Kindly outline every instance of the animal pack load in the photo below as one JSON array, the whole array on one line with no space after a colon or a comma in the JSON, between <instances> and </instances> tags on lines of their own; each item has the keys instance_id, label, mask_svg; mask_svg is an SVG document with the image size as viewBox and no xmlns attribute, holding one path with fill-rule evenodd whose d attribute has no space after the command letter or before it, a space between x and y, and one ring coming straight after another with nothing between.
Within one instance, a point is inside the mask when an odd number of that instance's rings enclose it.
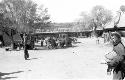
<instances>
[{"instance_id":1,"label":"animal pack load","mask_svg":"<svg viewBox=\"0 0 125 80\"><path fill-rule=\"evenodd\" d=\"M117 55L117 53L113 51L112 51L107 54L105 56L106 59L104 60L107 62L111 62L109 61L113 60L113 57L114 59Z\"/></svg>"},{"instance_id":2,"label":"animal pack load","mask_svg":"<svg viewBox=\"0 0 125 80\"><path fill-rule=\"evenodd\" d=\"M105 60L107 64L113 67L117 65L123 58L123 57L119 55L114 51L112 51L107 54L105 56L106 59Z\"/></svg>"}]
</instances>

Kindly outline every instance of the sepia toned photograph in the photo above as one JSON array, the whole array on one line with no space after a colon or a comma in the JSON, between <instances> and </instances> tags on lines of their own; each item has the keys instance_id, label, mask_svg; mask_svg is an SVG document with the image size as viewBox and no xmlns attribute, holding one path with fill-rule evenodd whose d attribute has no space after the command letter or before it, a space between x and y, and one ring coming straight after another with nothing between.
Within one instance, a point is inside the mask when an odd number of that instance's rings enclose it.
<instances>
[{"instance_id":1,"label":"sepia toned photograph","mask_svg":"<svg viewBox=\"0 0 125 80\"><path fill-rule=\"evenodd\" d=\"M0 0L0 80L125 80L125 21L125 0Z\"/></svg>"}]
</instances>

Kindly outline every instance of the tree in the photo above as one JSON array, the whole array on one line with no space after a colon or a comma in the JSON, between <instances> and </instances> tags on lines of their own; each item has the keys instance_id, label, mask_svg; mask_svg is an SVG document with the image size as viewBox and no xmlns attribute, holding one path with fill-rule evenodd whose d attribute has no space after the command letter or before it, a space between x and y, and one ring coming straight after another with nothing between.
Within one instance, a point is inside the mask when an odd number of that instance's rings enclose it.
<instances>
[{"instance_id":1,"label":"tree","mask_svg":"<svg viewBox=\"0 0 125 80\"><path fill-rule=\"evenodd\" d=\"M94 7L93 8L90 14L85 13L87 12L82 12L80 16L81 16L81 17L78 22L79 24L77 25L80 25L76 27L82 27L79 29L88 30L93 30L93 31L96 36L96 32L97 28L99 28L104 29L104 25L112 20L113 16L112 17L112 12L111 11L104 8L103 6L98 5Z\"/></svg>"},{"instance_id":2,"label":"tree","mask_svg":"<svg viewBox=\"0 0 125 80\"><path fill-rule=\"evenodd\" d=\"M17 30L23 32L21 31L28 32L29 32L29 29L32 29L31 23L34 21L34 18L36 14L36 6L38 5L29 0L3 0L4 5L5 3L6 10L6 14L5 12L6 17L10 19L13 23L13 26L10 26L16 28Z\"/></svg>"},{"instance_id":3,"label":"tree","mask_svg":"<svg viewBox=\"0 0 125 80\"><path fill-rule=\"evenodd\" d=\"M4 21L8 23L8 25L6 25L7 28L14 29L21 33L26 33L28 34L35 29L34 25L36 21L37 23L38 18L40 20L42 20L41 17L37 17L39 16L37 13L37 4L33 2L30 0L3 0L2 3L3 4L5 8L4 11L4 15L5 19L10 20L8 21ZM10 35L11 41L12 39L12 44L14 43L13 39L13 35ZM45 20L44 18L43 22ZM42 13L45 11L41 12Z\"/></svg>"},{"instance_id":4,"label":"tree","mask_svg":"<svg viewBox=\"0 0 125 80\"><path fill-rule=\"evenodd\" d=\"M34 26L34 28L38 29L42 29L47 27L50 26L51 22L49 19L50 19L50 15L48 13L48 9L43 7L43 5L42 5L38 7L37 11L36 18Z\"/></svg>"},{"instance_id":5,"label":"tree","mask_svg":"<svg viewBox=\"0 0 125 80\"><path fill-rule=\"evenodd\" d=\"M111 11L104 8L103 6L98 5L96 6L92 9L91 15L92 13L92 20L94 33L96 33L96 29L99 28L104 28L104 25L110 21L111 21L113 17Z\"/></svg>"},{"instance_id":6,"label":"tree","mask_svg":"<svg viewBox=\"0 0 125 80\"><path fill-rule=\"evenodd\" d=\"M125 12L125 6L123 5L121 5L120 8L121 11L124 12Z\"/></svg>"},{"instance_id":7,"label":"tree","mask_svg":"<svg viewBox=\"0 0 125 80\"><path fill-rule=\"evenodd\" d=\"M5 7L4 12L4 17L6 21L4 22L8 23L8 25L4 25L6 28L10 30L10 35L8 35L10 38L12 42L12 47L14 50L14 43L13 36L13 32L16 30L19 32L29 33L30 31L31 28L32 30L31 22L33 22L35 14L36 14L36 7L37 5L31 1L29 0L25 1L27 0L3 0L2 3L4 6ZM6 32L8 32L7 30Z\"/></svg>"},{"instance_id":8,"label":"tree","mask_svg":"<svg viewBox=\"0 0 125 80\"><path fill-rule=\"evenodd\" d=\"M86 13L87 12L82 12L80 16L81 16L81 18L80 22L82 25L83 30L91 30L92 29L91 24L92 26L92 19L91 15Z\"/></svg>"}]
</instances>

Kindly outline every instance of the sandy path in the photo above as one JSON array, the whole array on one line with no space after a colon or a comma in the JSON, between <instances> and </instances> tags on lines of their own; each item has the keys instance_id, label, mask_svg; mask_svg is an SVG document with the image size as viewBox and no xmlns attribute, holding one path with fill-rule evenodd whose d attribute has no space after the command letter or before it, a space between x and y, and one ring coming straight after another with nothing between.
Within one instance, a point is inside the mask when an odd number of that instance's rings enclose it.
<instances>
[{"instance_id":1,"label":"sandy path","mask_svg":"<svg viewBox=\"0 0 125 80\"><path fill-rule=\"evenodd\" d=\"M101 44L96 44L94 39L87 38L89 39L84 38L86 39L79 39L77 40L83 43L79 43L75 45L78 47L73 47L65 49L47 50L38 50L32 51L34 50L29 51L30 55L30 60L25 61L23 57L23 51L15 51L7 52L2 49L1 48L0 57L0 70L1 74L0 76L0 80L10 79L11 80L42 80L47 79L51 80L54 79L60 80L67 79L80 80L78 79L87 80L111 80L112 78L112 76L107 76L106 74L106 70L107 66L105 65L100 64L104 57L104 54L110 51L111 49L109 46L107 47L102 44L102 41Z\"/></svg>"}]
</instances>

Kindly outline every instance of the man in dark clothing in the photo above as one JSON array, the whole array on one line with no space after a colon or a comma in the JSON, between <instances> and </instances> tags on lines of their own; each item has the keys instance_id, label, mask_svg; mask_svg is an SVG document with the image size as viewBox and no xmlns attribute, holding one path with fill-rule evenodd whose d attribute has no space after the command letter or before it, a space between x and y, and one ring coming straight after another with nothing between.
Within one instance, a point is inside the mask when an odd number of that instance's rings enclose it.
<instances>
[{"instance_id":1,"label":"man in dark clothing","mask_svg":"<svg viewBox=\"0 0 125 80\"><path fill-rule=\"evenodd\" d=\"M24 34L24 56L25 60L28 60L29 56L28 50L27 39L26 34Z\"/></svg>"},{"instance_id":2,"label":"man in dark clothing","mask_svg":"<svg viewBox=\"0 0 125 80\"><path fill-rule=\"evenodd\" d=\"M52 36L50 39L50 43L53 49L56 48L56 42Z\"/></svg>"},{"instance_id":3,"label":"man in dark clothing","mask_svg":"<svg viewBox=\"0 0 125 80\"><path fill-rule=\"evenodd\" d=\"M28 60L29 56L28 49L27 43L24 47L24 56L25 60Z\"/></svg>"}]
</instances>

